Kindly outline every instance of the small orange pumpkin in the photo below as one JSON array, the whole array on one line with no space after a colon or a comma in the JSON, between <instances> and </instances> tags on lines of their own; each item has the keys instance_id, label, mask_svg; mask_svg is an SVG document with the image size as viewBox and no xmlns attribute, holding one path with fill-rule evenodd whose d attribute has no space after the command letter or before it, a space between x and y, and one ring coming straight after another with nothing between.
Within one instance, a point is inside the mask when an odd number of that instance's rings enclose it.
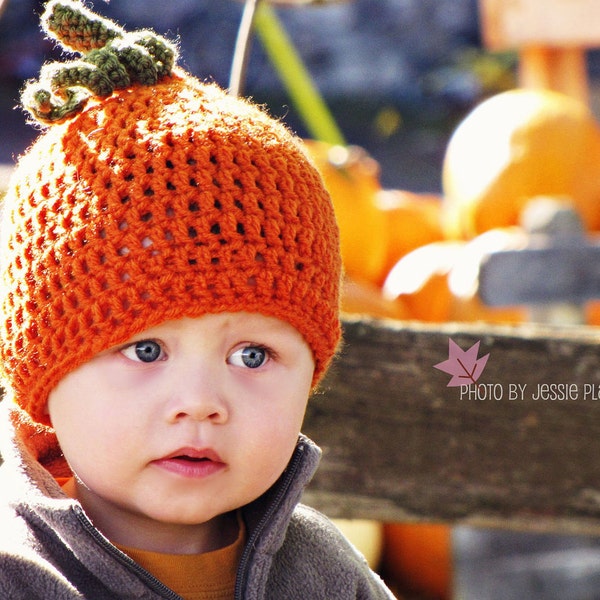
<instances>
[{"instance_id":1,"label":"small orange pumpkin","mask_svg":"<svg viewBox=\"0 0 600 600\"><path fill-rule=\"evenodd\" d=\"M379 179L380 165L363 149L357 146L337 146L314 140L305 140L305 144L322 176L332 199L340 231L340 242L342 258L346 273L351 277L376 283L386 258L387 246L387 233L385 217L375 204L375 196L381 188Z\"/></svg>"},{"instance_id":2,"label":"small orange pumpkin","mask_svg":"<svg viewBox=\"0 0 600 600\"><path fill-rule=\"evenodd\" d=\"M377 282L382 285L386 276L399 259L411 251L432 242L441 241L444 237L444 233L442 221L442 200L440 196L433 194L420 194L404 190L392 189L386 189L377 193L375 199L377 207L384 213L386 225L388 230L386 259L383 264L383 269Z\"/></svg>"},{"instance_id":3,"label":"small orange pumpkin","mask_svg":"<svg viewBox=\"0 0 600 600\"><path fill-rule=\"evenodd\" d=\"M383 289L383 294L385 298L402 302L414 319L429 322L445 322L450 320L453 301L452 295L448 283L448 276L464 246L464 242L456 241L442 241L431 243L420 247L403 256L390 271L384 282Z\"/></svg>"},{"instance_id":4,"label":"small orange pumpkin","mask_svg":"<svg viewBox=\"0 0 600 600\"><path fill-rule=\"evenodd\" d=\"M384 298L401 302L413 318L427 322L448 322L452 321L502 323L518 323L526 320L526 309L522 307L497 307L485 305L478 297L478 261L483 253L518 247L526 239L520 227L490 230L468 242L464 240L446 240L425 245L403 256L391 270L383 285Z\"/></svg>"},{"instance_id":5,"label":"small orange pumpkin","mask_svg":"<svg viewBox=\"0 0 600 600\"><path fill-rule=\"evenodd\" d=\"M343 314L364 315L372 317L406 320L410 318L410 312L401 300L394 301L384 298L381 289L374 284L345 277L342 283L341 302L341 310Z\"/></svg>"}]
</instances>

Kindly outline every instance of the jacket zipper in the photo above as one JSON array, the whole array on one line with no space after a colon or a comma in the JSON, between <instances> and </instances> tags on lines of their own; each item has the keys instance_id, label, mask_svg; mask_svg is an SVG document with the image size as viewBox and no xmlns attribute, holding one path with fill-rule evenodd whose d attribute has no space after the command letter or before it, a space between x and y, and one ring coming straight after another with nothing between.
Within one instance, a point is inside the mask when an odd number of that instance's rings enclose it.
<instances>
[{"instance_id":1,"label":"jacket zipper","mask_svg":"<svg viewBox=\"0 0 600 600\"><path fill-rule=\"evenodd\" d=\"M286 470L284 479L280 482L277 494L255 528L247 542L238 566L236 582L234 592L234 600L243 600L242 591L242 585L245 579L247 569L256 541L278 508L287 493L299 466L304 457L305 444L300 441ZM151 589L167 600L184 600L181 597L109 542L93 525L80 507L74 506L74 512L84 527L99 545L121 563L128 568L147 583Z\"/></svg>"},{"instance_id":2,"label":"jacket zipper","mask_svg":"<svg viewBox=\"0 0 600 600\"><path fill-rule=\"evenodd\" d=\"M287 493L298 468L304 457L305 444L301 441L296 448L295 452L286 470L284 479L280 482L277 494L250 536L247 542L238 566L237 575L234 593L234 600L243 600L242 591L242 585L246 578L246 573L255 544L268 522L276 511Z\"/></svg>"},{"instance_id":3,"label":"jacket zipper","mask_svg":"<svg viewBox=\"0 0 600 600\"><path fill-rule=\"evenodd\" d=\"M83 511L79 506L74 506L74 512L84 527L99 545L116 559L148 584L152 590L167 600L183 600L183 599L150 573L144 569L128 556L122 552L102 536L87 517Z\"/></svg>"}]
</instances>

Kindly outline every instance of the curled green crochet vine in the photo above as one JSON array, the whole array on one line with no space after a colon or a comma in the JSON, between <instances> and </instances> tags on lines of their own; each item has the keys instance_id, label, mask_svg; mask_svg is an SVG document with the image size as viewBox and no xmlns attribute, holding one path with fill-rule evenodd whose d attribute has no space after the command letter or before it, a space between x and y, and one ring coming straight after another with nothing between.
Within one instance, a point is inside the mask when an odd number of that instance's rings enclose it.
<instances>
[{"instance_id":1,"label":"curled green crochet vine","mask_svg":"<svg viewBox=\"0 0 600 600\"><path fill-rule=\"evenodd\" d=\"M177 51L174 45L152 31L127 32L111 21L95 14L75 0L53 0L47 4L42 20L43 29L65 48L81 54L80 59L62 63L51 63L43 66L38 80L28 83L22 94L23 107L37 120L46 124L60 122L81 111L91 96L105 97L136 82L145 85L153 85L170 74L177 58Z\"/></svg>"}]
</instances>

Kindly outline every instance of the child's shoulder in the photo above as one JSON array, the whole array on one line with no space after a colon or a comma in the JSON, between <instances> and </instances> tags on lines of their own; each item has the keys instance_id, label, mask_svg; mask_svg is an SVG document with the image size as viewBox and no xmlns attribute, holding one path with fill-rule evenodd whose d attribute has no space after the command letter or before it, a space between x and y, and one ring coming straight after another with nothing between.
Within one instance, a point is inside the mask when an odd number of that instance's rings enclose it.
<instances>
[{"instance_id":1,"label":"child's shoulder","mask_svg":"<svg viewBox=\"0 0 600 600\"><path fill-rule=\"evenodd\" d=\"M295 509L289 525L284 546L280 549L278 564L286 572L279 572L276 576L282 586L292 578L294 582L293 590L305 588L310 597L328 598L328 600L339 600L351 598L360 598L366 600L393 599L394 597L377 574L372 571L363 555L352 545L333 522L319 511L300 503ZM277 567L272 574L278 572ZM282 588L281 592L287 591Z\"/></svg>"},{"instance_id":2,"label":"child's shoulder","mask_svg":"<svg viewBox=\"0 0 600 600\"><path fill-rule=\"evenodd\" d=\"M333 522L321 512L300 502L296 508L293 514L289 529L289 535L295 535L296 543L304 545L309 549L314 548L315 551L322 551L332 548L337 556L341 552L348 553L353 559L358 558L362 563L364 559Z\"/></svg>"},{"instance_id":3,"label":"child's shoulder","mask_svg":"<svg viewBox=\"0 0 600 600\"><path fill-rule=\"evenodd\" d=\"M26 600L42 598L43 584L49 584L48 590L56 590L56 576L51 566L40 551L36 549L37 544L36 537L39 532L25 519L20 514L18 507L7 501L3 498L0 504L0 529L3 533L0 537L0 597L18 600ZM7 471L5 467L0 466L0 486L7 480L2 474ZM68 596L52 596L58 598L68 598Z\"/></svg>"}]
</instances>

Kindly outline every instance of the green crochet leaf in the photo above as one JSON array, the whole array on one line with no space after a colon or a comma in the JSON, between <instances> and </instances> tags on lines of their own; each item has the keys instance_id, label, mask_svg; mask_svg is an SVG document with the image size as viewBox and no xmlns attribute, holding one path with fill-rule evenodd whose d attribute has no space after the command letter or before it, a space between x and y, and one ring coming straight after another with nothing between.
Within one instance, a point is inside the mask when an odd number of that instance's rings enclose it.
<instances>
[{"instance_id":1,"label":"green crochet leaf","mask_svg":"<svg viewBox=\"0 0 600 600\"><path fill-rule=\"evenodd\" d=\"M47 4L41 23L47 33L66 49L80 53L81 59L60 63L51 63L43 66L38 80L28 83L22 94L22 104L35 120L45 124L49 124L62 121L81 111L90 97L105 97L111 95L114 90L126 88L132 84L153 85L170 74L177 59L177 48L164 38L151 31L137 31L129 33L108 19L98 16L76 0L53 0Z\"/></svg>"}]
</instances>

